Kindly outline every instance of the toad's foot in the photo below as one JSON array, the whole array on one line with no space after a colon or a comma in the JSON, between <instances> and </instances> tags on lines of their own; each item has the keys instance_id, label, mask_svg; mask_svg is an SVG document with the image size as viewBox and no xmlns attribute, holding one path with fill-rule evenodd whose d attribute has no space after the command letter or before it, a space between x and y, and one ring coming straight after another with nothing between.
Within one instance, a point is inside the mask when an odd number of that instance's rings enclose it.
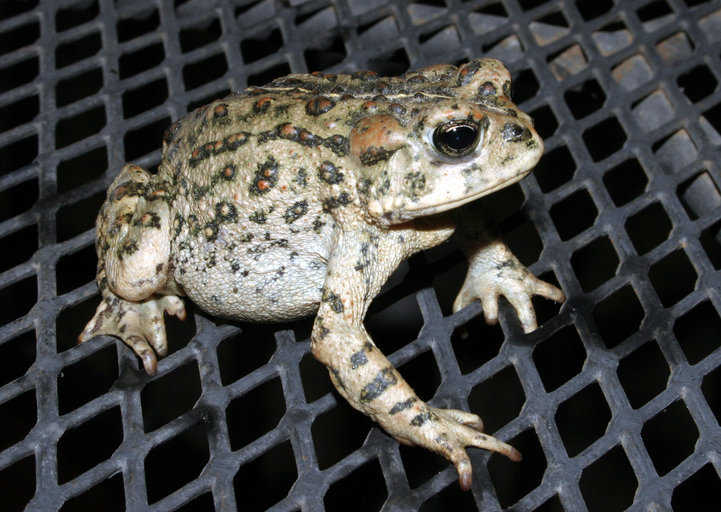
<instances>
[{"instance_id":1,"label":"toad's foot","mask_svg":"<svg viewBox=\"0 0 721 512\"><path fill-rule=\"evenodd\" d=\"M156 354L164 357L167 353L166 332L164 322L163 311L184 320L186 315L184 305L180 297L167 295L139 302L129 302L114 296L105 296L98 307L94 316L86 326L78 338L80 343L99 335L111 335L121 339L141 358L145 371L150 375L154 375L157 370L157 361Z\"/></svg>"},{"instance_id":2,"label":"toad's foot","mask_svg":"<svg viewBox=\"0 0 721 512\"><path fill-rule=\"evenodd\" d=\"M491 436L482 433L483 424L480 418L476 415L461 410L435 408L426 405L426 411L419 414L413 419L414 428L393 436L401 443L418 445L444 456L454 464L459 476L459 484L463 490L469 490L472 482L472 466L466 450L467 447L475 447L500 453L516 462L521 460L521 454L513 447Z\"/></svg>"},{"instance_id":3,"label":"toad's foot","mask_svg":"<svg viewBox=\"0 0 721 512\"><path fill-rule=\"evenodd\" d=\"M453 311L457 312L475 300L481 301L485 318L488 324L495 324L498 316L498 299L501 294L506 297L516 311L525 333L533 331L538 327L535 313L531 299L535 294L557 302L562 302L566 299L564 293L558 288L537 278L508 251L502 259L490 261L472 262L465 281L453 305Z\"/></svg>"}]
</instances>

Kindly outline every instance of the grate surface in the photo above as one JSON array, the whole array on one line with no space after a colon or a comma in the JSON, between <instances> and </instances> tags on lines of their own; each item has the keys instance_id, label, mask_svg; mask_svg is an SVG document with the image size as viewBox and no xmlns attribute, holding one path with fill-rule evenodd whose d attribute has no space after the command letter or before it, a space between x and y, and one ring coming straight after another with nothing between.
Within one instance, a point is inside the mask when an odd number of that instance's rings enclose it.
<instances>
[{"instance_id":1,"label":"grate surface","mask_svg":"<svg viewBox=\"0 0 721 512\"><path fill-rule=\"evenodd\" d=\"M397 0L177 1L149 0L5 0L0 3L0 487L4 510L242 510L502 510L526 511L689 510L721 493L721 277L721 5L711 0L561 1L525 0ZM372 336L424 399L472 409L484 418L489 432L509 441L525 455L520 464L474 450L474 489L460 492L453 468L435 455L399 446L333 393L325 371L309 354L310 321L281 327L225 324L196 310L187 323L170 322L171 355L161 362L156 378L146 378L130 351L106 336L77 347L74 339L99 302L94 280L93 222L109 183L125 162L157 166L162 132L172 121L207 101L293 71L371 69L388 75L439 62L456 63L481 55L500 57L515 74L515 100L533 116L548 150L533 176L486 201L516 254L543 278L558 282L570 298L562 308L539 300L540 330L525 337L507 307L498 327L484 325L477 305L451 316L451 303L463 279L464 259L451 247L442 247L404 263L375 302L366 323Z\"/></svg>"}]
</instances>

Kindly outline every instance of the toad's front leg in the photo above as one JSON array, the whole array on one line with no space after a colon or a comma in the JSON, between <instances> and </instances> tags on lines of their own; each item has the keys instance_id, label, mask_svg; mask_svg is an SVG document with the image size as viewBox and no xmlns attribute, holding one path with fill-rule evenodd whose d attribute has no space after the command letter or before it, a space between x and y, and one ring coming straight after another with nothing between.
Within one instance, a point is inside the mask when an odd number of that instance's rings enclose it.
<instances>
[{"instance_id":1,"label":"toad's front leg","mask_svg":"<svg viewBox=\"0 0 721 512\"><path fill-rule=\"evenodd\" d=\"M494 232L488 219L480 204L477 202L460 209L458 213L458 227L454 236L469 259L469 266L465 281L454 303L454 313L475 300L481 300L486 321L491 325L497 321L499 296L504 295L515 309L525 333L537 329L537 322L531 299L535 294L559 302L565 301L565 295L560 289L535 277L513 254Z\"/></svg>"},{"instance_id":2,"label":"toad's front leg","mask_svg":"<svg viewBox=\"0 0 721 512\"><path fill-rule=\"evenodd\" d=\"M363 326L363 318L370 302L390 273L407 254L388 238L365 232L342 234L330 261L321 303L312 333L312 349L314 356L328 367L334 385L352 406L371 417L399 442L421 446L442 455L454 463L458 471L460 485L465 490L470 489L472 472L470 460L465 449L472 446L502 453L513 460L520 460L520 454L513 447L481 432L482 422L478 416L463 411L438 409L424 403L375 345Z\"/></svg>"}]
</instances>

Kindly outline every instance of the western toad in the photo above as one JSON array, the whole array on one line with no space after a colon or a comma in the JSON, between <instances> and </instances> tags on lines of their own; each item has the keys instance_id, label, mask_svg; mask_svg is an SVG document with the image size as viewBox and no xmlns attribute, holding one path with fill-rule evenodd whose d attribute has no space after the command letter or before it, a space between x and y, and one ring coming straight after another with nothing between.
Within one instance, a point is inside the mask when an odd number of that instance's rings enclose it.
<instances>
[{"instance_id":1,"label":"western toad","mask_svg":"<svg viewBox=\"0 0 721 512\"><path fill-rule=\"evenodd\" d=\"M482 223L474 200L518 181L530 172L544 150L530 118L509 100L510 75L500 61L480 58L462 66L436 65L393 78L370 73L290 75L214 102L178 120L165 133L162 160L156 176L134 165L126 165L110 187L97 221L98 283L103 300L80 336L81 342L103 333L121 338L141 359L148 374L156 373L156 356L167 352L163 311L182 318L186 314L180 296L186 296L209 314L244 321L282 321L315 314L311 343L313 355L328 367L334 386L353 406L371 417L400 442L423 446L448 458L456 465L462 489L471 487L471 464L464 448L471 446L497 451L517 461L521 455L510 446L482 433L480 417L463 411L434 408L422 402L375 345L362 325L368 306L397 265L415 252L438 245L454 235L469 260L469 273L454 305L455 311L480 298L487 321L496 321L498 295L504 295L517 311L525 332L537 328L531 297L535 294L560 302L565 298L559 289L535 278Z\"/></svg>"}]
</instances>

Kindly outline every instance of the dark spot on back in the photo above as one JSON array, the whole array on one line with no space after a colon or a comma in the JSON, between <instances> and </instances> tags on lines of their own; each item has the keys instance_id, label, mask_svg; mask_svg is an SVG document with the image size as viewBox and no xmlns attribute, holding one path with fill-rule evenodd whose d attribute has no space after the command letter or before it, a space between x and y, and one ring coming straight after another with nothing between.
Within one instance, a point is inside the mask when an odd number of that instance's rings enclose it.
<instances>
[{"instance_id":1,"label":"dark spot on back","mask_svg":"<svg viewBox=\"0 0 721 512\"><path fill-rule=\"evenodd\" d=\"M335 106L335 102L328 98L320 96L307 101L305 109L307 114L310 115L315 116L323 114L331 110Z\"/></svg>"}]
</instances>

